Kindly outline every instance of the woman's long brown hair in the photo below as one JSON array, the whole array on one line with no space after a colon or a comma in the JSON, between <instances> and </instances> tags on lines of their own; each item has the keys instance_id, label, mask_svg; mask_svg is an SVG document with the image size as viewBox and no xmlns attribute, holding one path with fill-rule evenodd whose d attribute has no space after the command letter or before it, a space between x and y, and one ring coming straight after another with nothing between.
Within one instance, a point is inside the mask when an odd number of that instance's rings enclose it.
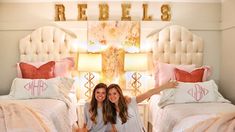
<instances>
[{"instance_id":1,"label":"woman's long brown hair","mask_svg":"<svg viewBox=\"0 0 235 132\"><path fill-rule=\"evenodd\" d=\"M107 124L108 120L107 122L106 110L105 105L106 107L107 97L107 85L103 83L100 83L96 85L93 91L91 100L90 104L90 108L89 111L91 115L90 119L96 124L97 122L96 118L98 114L97 110L98 108L98 103L95 97L95 94L96 90L101 88L105 89L106 93L106 96L104 102L103 100L102 111L104 124Z\"/></svg>"},{"instance_id":2,"label":"woman's long brown hair","mask_svg":"<svg viewBox=\"0 0 235 132\"><path fill-rule=\"evenodd\" d=\"M122 123L122 124L127 122L128 116L128 107L125 99L122 92L121 87L120 89L119 85L115 84L110 84L107 89L107 95L109 91L114 88L115 89L116 89L120 96L118 101L119 115L121 119ZM113 103L112 103L108 98L106 107L107 117L108 121L112 123L112 124L116 124L117 115L116 112L115 104Z\"/></svg>"}]
</instances>

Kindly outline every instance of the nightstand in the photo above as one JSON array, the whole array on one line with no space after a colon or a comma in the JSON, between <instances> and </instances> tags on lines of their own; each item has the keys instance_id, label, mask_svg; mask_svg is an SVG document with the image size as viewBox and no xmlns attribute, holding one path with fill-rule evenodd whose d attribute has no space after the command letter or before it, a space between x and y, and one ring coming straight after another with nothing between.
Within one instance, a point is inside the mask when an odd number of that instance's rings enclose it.
<instances>
[{"instance_id":1,"label":"nightstand","mask_svg":"<svg viewBox=\"0 0 235 132\"><path fill-rule=\"evenodd\" d=\"M145 102L138 103L138 108L140 116L141 119L143 123L146 130L148 130L148 102L147 101L143 101Z\"/></svg>"},{"instance_id":2,"label":"nightstand","mask_svg":"<svg viewBox=\"0 0 235 132\"><path fill-rule=\"evenodd\" d=\"M77 112L78 126L80 128L82 128L84 124L84 106L86 102L85 100L79 100L77 104Z\"/></svg>"}]
</instances>

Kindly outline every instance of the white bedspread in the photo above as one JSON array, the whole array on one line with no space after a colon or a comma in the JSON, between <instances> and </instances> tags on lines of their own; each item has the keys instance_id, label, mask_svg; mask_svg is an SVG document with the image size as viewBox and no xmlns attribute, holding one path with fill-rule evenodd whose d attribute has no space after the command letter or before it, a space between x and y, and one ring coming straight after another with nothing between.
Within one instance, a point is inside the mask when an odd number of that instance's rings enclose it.
<instances>
[{"instance_id":1,"label":"white bedspread","mask_svg":"<svg viewBox=\"0 0 235 132\"><path fill-rule=\"evenodd\" d=\"M231 112L233 113L229 113L217 114L216 116L208 118L208 119L201 121L197 123L191 127L185 130L185 132L217 132L235 132L235 112Z\"/></svg>"},{"instance_id":2,"label":"white bedspread","mask_svg":"<svg viewBox=\"0 0 235 132\"><path fill-rule=\"evenodd\" d=\"M36 111L39 115L45 119L44 121L47 121L49 127L50 126L51 127L50 130L57 132L67 132L72 131L72 126L77 120L76 110L76 106L75 103L71 103L69 106L64 102L60 100L52 99L29 99L27 100L10 100L15 102L13 103L19 103L29 107ZM4 122L3 119L5 118L0 118L0 131L3 132L5 131L2 123ZM5 96L3 101L3 99L0 99L0 104L1 102L3 103L7 101ZM27 130L27 126L25 126L25 130Z\"/></svg>"},{"instance_id":3,"label":"white bedspread","mask_svg":"<svg viewBox=\"0 0 235 132\"><path fill-rule=\"evenodd\" d=\"M155 95L151 97L149 107L149 114L150 122L153 126L153 132L164 132L179 131L179 132L183 131L183 129L187 127L191 124L192 125L202 120L207 119L220 113L233 112L235 111L235 106L229 103L197 103L179 104L175 104L169 105L161 109L157 104L159 100L159 95Z\"/></svg>"}]
</instances>

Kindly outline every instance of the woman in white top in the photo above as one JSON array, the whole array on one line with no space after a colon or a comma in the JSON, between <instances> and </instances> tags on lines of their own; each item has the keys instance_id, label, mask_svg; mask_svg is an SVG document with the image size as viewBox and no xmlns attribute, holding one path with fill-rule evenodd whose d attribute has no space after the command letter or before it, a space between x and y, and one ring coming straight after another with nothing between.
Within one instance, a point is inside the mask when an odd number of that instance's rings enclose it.
<instances>
[{"instance_id":1,"label":"woman in white top","mask_svg":"<svg viewBox=\"0 0 235 132\"><path fill-rule=\"evenodd\" d=\"M144 132L145 130L141 121L140 116L138 110L137 103L139 103L153 95L156 94L165 89L171 88L175 88L177 84L177 82L169 82L157 88L150 89L150 90L144 93L132 98L130 102L127 102L124 97L121 89L118 84L113 84L109 85L107 89L108 97L107 108L106 106L107 117L108 121L112 124L112 127L114 131L123 132Z\"/></svg>"},{"instance_id":2,"label":"woman in white top","mask_svg":"<svg viewBox=\"0 0 235 132\"><path fill-rule=\"evenodd\" d=\"M84 122L84 127L83 131L96 132L104 132L109 131L107 127L108 127L108 123L106 115L106 113L105 104L107 100L106 96L107 97L106 91L107 89L107 85L103 83L100 83L96 85L93 91L91 101L85 104L84 109L84 119L85 117Z\"/></svg>"}]
</instances>

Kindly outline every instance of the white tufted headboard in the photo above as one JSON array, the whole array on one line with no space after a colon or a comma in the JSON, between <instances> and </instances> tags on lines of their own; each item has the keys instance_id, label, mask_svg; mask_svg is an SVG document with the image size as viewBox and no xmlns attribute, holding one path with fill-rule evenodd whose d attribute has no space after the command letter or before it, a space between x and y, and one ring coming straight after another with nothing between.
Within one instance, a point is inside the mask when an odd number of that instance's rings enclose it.
<instances>
[{"instance_id":1,"label":"white tufted headboard","mask_svg":"<svg viewBox=\"0 0 235 132\"><path fill-rule=\"evenodd\" d=\"M21 39L19 44L20 54L20 61L30 62L43 61L55 60L59 60L66 57L71 57L71 50L72 50L71 46L75 39L76 38L56 27L50 26L45 26L37 29L30 34L25 37L26 38Z\"/></svg>"},{"instance_id":2,"label":"white tufted headboard","mask_svg":"<svg viewBox=\"0 0 235 132\"><path fill-rule=\"evenodd\" d=\"M152 42L153 46L153 60L172 64L194 64L198 67L202 65L203 61L203 39L198 36L194 34L184 27L177 25L172 25L163 29L159 32L150 36L149 36L148 40Z\"/></svg>"}]
</instances>

